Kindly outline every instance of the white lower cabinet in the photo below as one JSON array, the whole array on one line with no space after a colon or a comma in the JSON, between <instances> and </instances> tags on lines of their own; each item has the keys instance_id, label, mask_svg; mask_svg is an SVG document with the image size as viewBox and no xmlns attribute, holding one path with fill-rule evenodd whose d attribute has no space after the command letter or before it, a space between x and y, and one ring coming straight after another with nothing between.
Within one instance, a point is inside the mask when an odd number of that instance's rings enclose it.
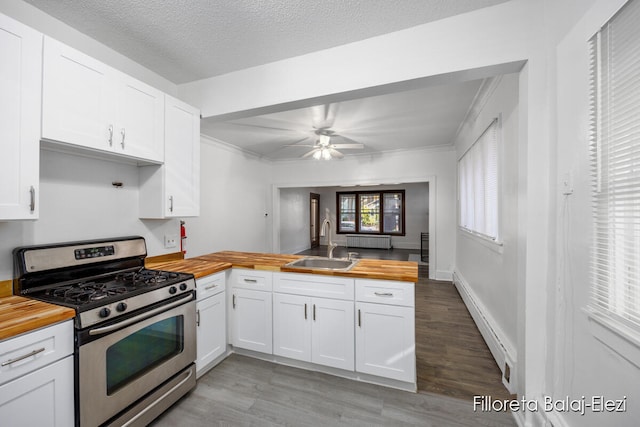
<instances>
[{"instance_id":1,"label":"white lower cabinet","mask_svg":"<svg viewBox=\"0 0 640 427\"><path fill-rule=\"evenodd\" d=\"M231 312L232 334L232 343L234 347L265 353L272 354L272 296L271 292L258 291L246 289L234 288L232 292Z\"/></svg>"},{"instance_id":2,"label":"white lower cabinet","mask_svg":"<svg viewBox=\"0 0 640 427\"><path fill-rule=\"evenodd\" d=\"M73 345L73 325L71 320L0 342L0 424L10 426L39 426L66 427L74 425L74 378Z\"/></svg>"},{"instance_id":3,"label":"white lower cabinet","mask_svg":"<svg viewBox=\"0 0 640 427\"><path fill-rule=\"evenodd\" d=\"M212 363L226 352L227 341L226 326L226 312L225 273L223 272L197 279L197 301L196 305L197 325L197 349L196 370L198 378L210 368Z\"/></svg>"},{"instance_id":4,"label":"white lower cabinet","mask_svg":"<svg viewBox=\"0 0 640 427\"><path fill-rule=\"evenodd\" d=\"M69 356L57 362L23 376L0 387L0 419L3 425L11 426L68 427L74 425L74 385L73 356Z\"/></svg>"},{"instance_id":5,"label":"white lower cabinet","mask_svg":"<svg viewBox=\"0 0 640 427\"><path fill-rule=\"evenodd\" d=\"M353 324L354 320L353 302L286 294L274 293L273 298L273 325L274 354L294 359L347 370L354 370L354 341Z\"/></svg>"},{"instance_id":6,"label":"white lower cabinet","mask_svg":"<svg viewBox=\"0 0 640 427\"><path fill-rule=\"evenodd\" d=\"M356 280L356 371L359 372L402 381L416 383L415 334L415 313L413 292L414 288L412 284L404 282L395 282L375 280Z\"/></svg>"}]
</instances>

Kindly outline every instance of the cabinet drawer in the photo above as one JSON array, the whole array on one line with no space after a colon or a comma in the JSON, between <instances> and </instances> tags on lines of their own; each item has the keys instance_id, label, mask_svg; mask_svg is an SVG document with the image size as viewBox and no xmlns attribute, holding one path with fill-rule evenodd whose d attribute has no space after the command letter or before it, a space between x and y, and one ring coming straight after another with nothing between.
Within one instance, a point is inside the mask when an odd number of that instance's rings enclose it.
<instances>
[{"instance_id":1,"label":"cabinet drawer","mask_svg":"<svg viewBox=\"0 0 640 427\"><path fill-rule=\"evenodd\" d=\"M73 322L70 320L0 342L0 385L51 363L73 353L74 338L73 333Z\"/></svg>"},{"instance_id":2,"label":"cabinet drawer","mask_svg":"<svg viewBox=\"0 0 640 427\"><path fill-rule=\"evenodd\" d=\"M226 278L225 272L222 272L196 279L196 284L197 300L200 301L210 296L215 295L225 290Z\"/></svg>"},{"instance_id":3,"label":"cabinet drawer","mask_svg":"<svg viewBox=\"0 0 640 427\"><path fill-rule=\"evenodd\" d=\"M356 301L413 307L415 306L414 283L408 282L380 280L362 279L356 279Z\"/></svg>"},{"instance_id":4,"label":"cabinet drawer","mask_svg":"<svg viewBox=\"0 0 640 427\"><path fill-rule=\"evenodd\" d=\"M349 300L354 300L354 279L347 278L308 274L290 273L274 273L274 291L283 293L336 299Z\"/></svg>"},{"instance_id":5,"label":"cabinet drawer","mask_svg":"<svg viewBox=\"0 0 640 427\"><path fill-rule=\"evenodd\" d=\"M238 269L234 268L231 272L230 277L230 285L236 288L265 291L272 291L272 279L273 273L269 271L245 269Z\"/></svg>"}]
</instances>

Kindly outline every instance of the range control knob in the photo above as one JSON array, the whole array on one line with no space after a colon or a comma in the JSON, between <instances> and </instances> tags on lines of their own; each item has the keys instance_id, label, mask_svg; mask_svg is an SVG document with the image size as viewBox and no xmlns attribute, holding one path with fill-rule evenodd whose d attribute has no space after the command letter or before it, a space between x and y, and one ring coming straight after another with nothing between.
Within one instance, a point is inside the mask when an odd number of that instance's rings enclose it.
<instances>
[{"instance_id":1,"label":"range control knob","mask_svg":"<svg viewBox=\"0 0 640 427\"><path fill-rule=\"evenodd\" d=\"M171 286L169 289L169 293L171 294L175 294L177 292L177 288L175 286Z\"/></svg>"},{"instance_id":2,"label":"range control knob","mask_svg":"<svg viewBox=\"0 0 640 427\"><path fill-rule=\"evenodd\" d=\"M181 283L179 286L179 287L181 291L185 291L187 288L187 284L185 283Z\"/></svg>"},{"instance_id":3,"label":"range control knob","mask_svg":"<svg viewBox=\"0 0 640 427\"><path fill-rule=\"evenodd\" d=\"M124 302L121 302L116 305L116 309L118 312L122 312L126 310L127 306L128 305Z\"/></svg>"},{"instance_id":4,"label":"range control knob","mask_svg":"<svg viewBox=\"0 0 640 427\"><path fill-rule=\"evenodd\" d=\"M105 318L109 316L111 312L111 311L108 307L104 307L99 311L99 315L101 318Z\"/></svg>"}]
</instances>

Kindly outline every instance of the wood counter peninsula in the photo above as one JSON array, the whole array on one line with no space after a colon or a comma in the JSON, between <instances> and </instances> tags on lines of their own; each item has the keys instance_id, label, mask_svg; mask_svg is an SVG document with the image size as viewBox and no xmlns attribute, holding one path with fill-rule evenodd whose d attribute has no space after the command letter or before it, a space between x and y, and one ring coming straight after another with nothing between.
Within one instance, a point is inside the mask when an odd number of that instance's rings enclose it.
<instances>
[{"instance_id":1,"label":"wood counter peninsula","mask_svg":"<svg viewBox=\"0 0 640 427\"><path fill-rule=\"evenodd\" d=\"M198 282L224 273L226 294L227 354L235 353L361 381L369 382L415 392L417 388L415 350L415 284L418 279L418 267L416 262L386 260L360 259L350 271L339 271L285 267L288 263L304 257L300 255L223 251L187 259L159 262L147 261L146 267L194 274Z\"/></svg>"},{"instance_id":2,"label":"wood counter peninsula","mask_svg":"<svg viewBox=\"0 0 640 427\"><path fill-rule=\"evenodd\" d=\"M416 283L418 279L418 267L416 262L387 260L362 259L348 272L292 268L284 267L288 263L304 257L299 255L260 253L228 251L223 251L193 258L191 259L213 262L230 263L233 267L260 270L324 275L329 276L338 276L356 278L403 281Z\"/></svg>"}]
</instances>

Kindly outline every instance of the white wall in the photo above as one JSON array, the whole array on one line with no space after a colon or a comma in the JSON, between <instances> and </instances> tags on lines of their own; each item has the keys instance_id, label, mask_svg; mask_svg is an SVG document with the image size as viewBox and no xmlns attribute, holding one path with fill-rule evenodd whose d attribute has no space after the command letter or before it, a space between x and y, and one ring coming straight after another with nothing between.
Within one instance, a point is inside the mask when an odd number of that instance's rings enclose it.
<instances>
[{"instance_id":1,"label":"white wall","mask_svg":"<svg viewBox=\"0 0 640 427\"><path fill-rule=\"evenodd\" d=\"M201 142L201 201L200 218L184 218L187 230L187 258L222 250L232 250L262 252L271 251L271 232L272 222L271 207L270 164L213 139L202 137Z\"/></svg>"},{"instance_id":2,"label":"white wall","mask_svg":"<svg viewBox=\"0 0 640 427\"><path fill-rule=\"evenodd\" d=\"M60 153L41 149L40 172L40 219L33 221L0 222L0 281L13 278L11 250L19 246L132 235L140 235L145 237L149 255L157 255L176 251L173 249L164 249L164 234L178 234L179 220L139 220L137 211L138 201L138 170L136 166ZM124 184L122 188L112 187L112 181L119 181Z\"/></svg>"},{"instance_id":3,"label":"white wall","mask_svg":"<svg viewBox=\"0 0 640 427\"><path fill-rule=\"evenodd\" d=\"M557 64L556 70L557 90L554 105L557 110L557 147L554 153L557 157L557 178L554 196L556 203L555 215L559 229L555 240L557 263L554 291L550 296L549 303L555 310L555 316L549 332L548 357L554 362L549 368L549 393L555 396L604 396L610 399L627 398L626 413L611 414L603 413L584 416L574 413L557 413L553 425L598 426L606 425L635 426L640 418L640 367L627 360L632 353L627 353L614 345L610 347L597 339L597 330L583 311L589 302L590 284L590 248L592 236L591 199L591 181L589 173L588 128L589 59L587 41L613 14L625 1L597 0L586 12L581 20L559 41L555 52ZM559 182L568 171L573 175L574 193L568 197L560 194Z\"/></svg>"},{"instance_id":4,"label":"white wall","mask_svg":"<svg viewBox=\"0 0 640 427\"><path fill-rule=\"evenodd\" d=\"M314 189L306 188L283 188L280 192L280 253L293 254L310 248L310 192L318 192ZM323 218L322 210L321 208L321 218Z\"/></svg>"},{"instance_id":5,"label":"white wall","mask_svg":"<svg viewBox=\"0 0 640 427\"><path fill-rule=\"evenodd\" d=\"M485 310L484 316L492 321L492 327L511 354L512 360L516 359L517 326L518 234L518 212L519 176L518 163L519 129L518 100L519 80L518 74L509 74L495 79L492 85L492 90L483 101L481 110L470 116L464 124L456 140L457 155L459 159L484 131L494 118L501 117L501 130L499 134L499 230L502 246L495 245L458 228L456 235L456 274L463 279L477 303Z\"/></svg>"},{"instance_id":6,"label":"white wall","mask_svg":"<svg viewBox=\"0 0 640 427\"><path fill-rule=\"evenodd\" d=\"M426 149L407 152L393 152L376 155L367 155L347 157L339 161L322 162L308 161L273 162L273 181L275 189L295 187L324 187L372 184L419 183L429 182L430 212L430 219L434 227L431 237L435 245L435 252L429 251L434 260L433 272L436 277L443 280L451 280L454 263L455 241L455 150L433 150ZM321 216L324 217L324 203L328 203L335 221L335 200L332 205L329 197L323 197L321 192ZM274 234L278 240L279 230L275 229ZM280 243L275 242L276 249Z\"/></svg>"}]
</instances>

